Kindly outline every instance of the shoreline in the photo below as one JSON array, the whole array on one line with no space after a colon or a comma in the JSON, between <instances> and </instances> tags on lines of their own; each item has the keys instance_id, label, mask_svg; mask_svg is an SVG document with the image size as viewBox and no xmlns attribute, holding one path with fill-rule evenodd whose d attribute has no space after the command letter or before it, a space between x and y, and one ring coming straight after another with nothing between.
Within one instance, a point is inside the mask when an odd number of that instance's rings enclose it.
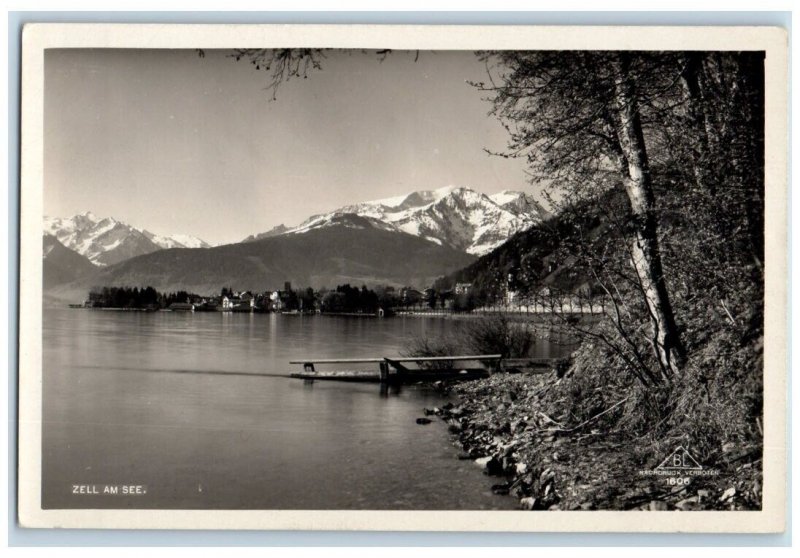
<instances>
[{"instance_id":1,"label":"shoreline","mask_svg":"<svg viewBox=\"0 0 800 558\"><path fill-rule=\"evenodd\" d=\"M440 407L423 410L426 416L437 417L446 423L454 444L462 450L459 459L472 461L483 469L484 474L497 480L491 490L496 494L517 498L521 510L682 510L748 510L759 509L746 494L759 483L753 462L732 456L694 473L682 472L673 486L669 471L652 471L666 455L658 455L655 461L643 462L636 454L632 441L619 432L606 433L582 424L580 428L567 428L543 412L545 399L557 394L556 388L561 380L554 371L538 375L498 373L484 379L440 386L449 401Z\"/></svg>"},{"instance_id":2,"label":"shoreline","mask_svg":"<svg viewBox=\"0 0 800 558\"><path fill-rule=\"evenodd\" d=\"M198 313L253 314L272 314L284 316L292 316L311 317L316 316L390 319L395 318L436 318L448 320L479 320L499 316L503 316L515 321L537 321L537 319L546 319L553 316L566 316L588 320L596 319L599 315L587 313L547 313L539 312L535 313L517 312L513 311L448 313L432 312L395 312L382 315L374 313L344 312L314 312L270 311L257 309L245 310L231 310L196 308L192 310L187 309L119 307L93 307L87 306L54 304L45 306L46 308L57 309L108 311L125 312L144 312L148 313L165 312L188 314Z\"/></svg>"}]
</instances>

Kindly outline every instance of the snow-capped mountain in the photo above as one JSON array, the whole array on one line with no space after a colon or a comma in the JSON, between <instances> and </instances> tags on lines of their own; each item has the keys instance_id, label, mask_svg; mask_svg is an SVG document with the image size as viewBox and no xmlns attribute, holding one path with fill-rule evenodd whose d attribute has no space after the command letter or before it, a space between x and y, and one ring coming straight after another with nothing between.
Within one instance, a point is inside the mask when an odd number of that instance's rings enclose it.
<instances>
[{"instance_id":1,"label":"snow-capped mountain","mask_svg":"<svg viewBox=\"0 0 800 558\"><path fill-rule=\"evenodd\" d=\"M44 217L44 232L53 236L66 247L84 256L96 265L102 266L111 265L129 258L168 248L185 248L210 247L207 243L194 237L186 235L160 236L127 224L109 217L99 218L89 211L69 218L56 218Z\"/></svg>"},{"instance_id":2,"label":"snow-capped mountain","mask_svg":"<svg viewBox=\"0 0 800 558\"><path fill-rule=\"evenodd\" d=\"M242 242L250 242L283 234L290 230L290 229L283 224L280 224L265 232L249 236L242 240Z\"/></svg>"},{"instance_id":3,"label":"snow-capped mountain","mask_svg":"<svg viewBox=\"0 0 800 558\"><path fill-rule=\"evenodd\" d=\"M344 215L353 214L371 219L375 226L389 230L397 230L475 255L483 255L497 247L514 234L530 227L548 216L547 211L527 193L506 190L490 196L465 187L446 187L435 190L416 191L406 195L345 206L332 212L313 216L297 227L285 231L280 234L295 234L330 225Z\"/></svg>"},{"instance_id":4,"label":"snow-capped mountain","mask_svg":"<svg viewBox=\"0 0 800 558\"><path fill-rule=\"evenodd\" d=\"M149 238L154 243L164 249L173 248L208 248L211 246L201 239L194 236L183 234L176 234L169 236L165 236L157 235L146 230L142 230L143 234Z\"/></svg>"}]
</instances>

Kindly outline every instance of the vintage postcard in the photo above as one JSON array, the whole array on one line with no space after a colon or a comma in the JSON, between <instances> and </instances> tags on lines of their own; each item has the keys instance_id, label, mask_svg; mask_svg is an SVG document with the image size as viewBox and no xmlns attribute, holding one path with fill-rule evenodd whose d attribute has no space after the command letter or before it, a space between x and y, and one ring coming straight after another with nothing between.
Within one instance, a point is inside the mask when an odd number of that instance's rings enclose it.
<instances>
[{"instance_id":1,"label":"vintage postcard","mask_svg":"<svg viewBox=\"0 0 800 558\"><path fill-rule=\"evenodd\" d=\"M19 523L25 527L236 529L509 531L782 532L786 505L786 316L787 32L778 28L734 28L31 24L23 32L19 423Z\"/></svg>"}]
</instances>

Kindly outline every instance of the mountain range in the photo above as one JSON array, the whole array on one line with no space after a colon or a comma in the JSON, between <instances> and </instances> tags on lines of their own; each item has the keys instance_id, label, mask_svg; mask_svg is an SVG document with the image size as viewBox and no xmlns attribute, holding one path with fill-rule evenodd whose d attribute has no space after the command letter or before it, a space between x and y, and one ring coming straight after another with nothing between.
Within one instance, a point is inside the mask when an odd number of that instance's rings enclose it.
<instances>
[{"instance_id":1,"label":"mountain range","mask_svg":"<svg viewBox=\"0 0 800 558\"><path fill-rule=\"evenodd\" d=\"M399 196L345 206L330 212L312 216L296 227L278 226L269 231L246 238L245 242L273 236L297 234L329 226L343 215L356 215L373 219L386 229L402 232L428 240L437 244L475 255L483 255L490 252L517 232L527 229L548 217L548 212L531 196L522 192L506 190L492 195L483 194L468 188L451 186L434 190L422 190Z\"/></svg>"},{"instance_id":2,"label":"mountain range","mask_svg":"<svg viewBox=\"0 0 800 558\"><path fill-rule=\"evenodd\" d=\"M94 285L125 286L151 286L161 291L185 290L202 294L217 293L222 286L229 285L242 290L262 291L279 288L287 281L298 287L332 287L347 283L355 285L427 286L442 275L464 267L476 259L467 253L433 243L415 236L384 228L375 220L350 214L335 218L327 227L310 230L304 234L278 235L254 241L231 244L203 249L178 248L161 250L129 259L97 270L91 277L83 277L77 282L88 288Z\"/></svg>"},{"instance_id":3,"label":"mountain range","mask_svg":"<svg viewBox=\"0 0 800 558\"><path fill-rule=\"evenodd\" d=\"M313 216L294 228L282 225L237 243L214 247L201 240L187 235L159 236L108 217L101 219L89 212L66 219L47 218L44 223L45 239L44 269L46 288L56 287L73 297L93 286L151 286L163 291L187 290L203 294L214 293L226 284L241 289L261 291L282 286L286 280L297 286L330 287L345 283L358 284L426 287L439 277L456 272L505 242L508 238L547 219L550 215L531 197L521 192L504 191L490 196L465 188L447 188L424 190L396 197L345 206L331 212Z\"/></svg>"},{"instance_id":4,"label":"mountain range","mask_svg":"<svg viewBox=\"0 0 800 558\"><path fill-rule=\"evenodd\" d=\"M139 229L110 217L99 218L89 211L69 218L58 218L44 217L44 233L51 235L67 248L84 256L95 265L101 266L112 265L130 258L164 249L175 248L206 248L210 245L195 237L187 235L160 236L143 229Z\"/></svg>"}]
</instances>

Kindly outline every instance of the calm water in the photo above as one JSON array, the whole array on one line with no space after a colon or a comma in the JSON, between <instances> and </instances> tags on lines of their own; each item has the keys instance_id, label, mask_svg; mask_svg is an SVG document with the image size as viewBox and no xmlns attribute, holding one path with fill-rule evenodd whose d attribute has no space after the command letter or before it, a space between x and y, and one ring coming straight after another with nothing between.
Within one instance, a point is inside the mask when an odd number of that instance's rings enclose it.
<instances>
[{"instance_id":1,"label":"calm water","mask_svg":"<svg viewBox=\"0 0 800 558\"><path fill-rule=\"evenodd\" d=\"M398 318L384 319L204 313L152 313L51 309L44 313L44 343L43 506L48 508L361 509L511 509L517 505L513 498L492 495L490 488L497 481L484 476L472 462L456 460L458 452L440 420L424 426L414 424L424 408L443 404L442 397L420 387L407 387L381 398L378 384L313 383L259 374L286 374L299 368L287 363L296 358L396 356L411 335L443 335L454 322L437 318ZM145 493L137 496L73 494L73 485L89 485L100 491L106 486L143 485ZM541 354L557 350L543 342L536 350Z\"/></svg>"}]
</instances>

